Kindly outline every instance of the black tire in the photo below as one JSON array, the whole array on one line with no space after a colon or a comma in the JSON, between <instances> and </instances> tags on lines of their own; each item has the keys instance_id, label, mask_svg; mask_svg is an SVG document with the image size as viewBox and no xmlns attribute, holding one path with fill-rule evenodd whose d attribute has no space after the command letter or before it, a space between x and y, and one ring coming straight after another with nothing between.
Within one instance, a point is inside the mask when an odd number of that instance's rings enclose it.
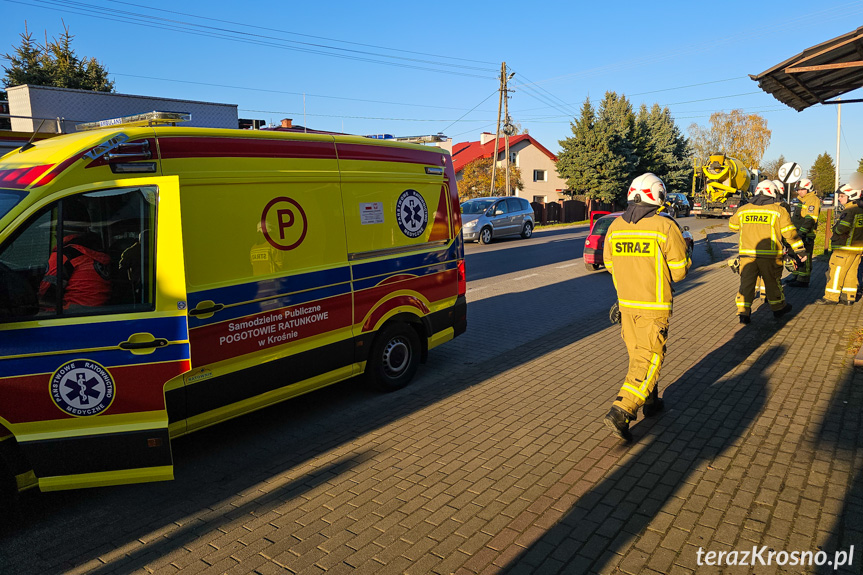
<instances>
[{"instance_id":1,"label":"black tire","mask_svg":"<svg viewBox=\"0 0 863 575\"><path fill-rule=\"evenodd\" d=\"M479 237L479 242L483 244L490 244L493 238L492 233L492 229L488 226L483 228L480 232Z\"/></svg>"},{"instance_id":2,"label":"black tire","mask_svg":"<svg viewBox=\"0 0 863 575\"><path fill-rule=\"evenodd\" d=\"M411 326L401 322L395 322L386 325L380 330L375 339L366 367L366 373L369 383L379 390L388 392L400 389L407 385L416 373L420 360L421 348L419 336Z\"/></svg>"},{"instance_id":3,"label":"black tire","mask_svg":"<svg viewBox=\"0 0 863 575\"><path fill-rule=\"evenodd\" d=\"M602 266L601 264L597 264L585 263L585 267L587 271L591 272L599 270Z\"/></svg>"},{"instance_id":4,"label":"black tire","mask_svg":"<svg viewBox=\"0 0 863 575\"><path fill-rule=\"evenodd\" d=\"M522 238L527 239L531 237L532 236L533 228L532 224L530 222L526 222L524 225L521 235Z\"/></svg>"}]
</instances>

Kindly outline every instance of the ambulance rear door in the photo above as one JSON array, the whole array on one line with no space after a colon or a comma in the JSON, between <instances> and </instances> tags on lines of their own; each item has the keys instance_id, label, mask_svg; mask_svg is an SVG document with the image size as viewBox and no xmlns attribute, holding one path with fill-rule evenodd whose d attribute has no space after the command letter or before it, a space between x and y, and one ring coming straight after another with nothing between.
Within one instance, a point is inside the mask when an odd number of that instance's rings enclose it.
<instances>
[{"instance_id":1,"label":"ambulance rear door","mask_svg":"<svg viewBox=\"0 0 863 575\"><path fill-rule=\"evenodd\" d=\"M190 367L178 178L174 177L151 177L118 180L70 188L39 201L0 233L0 283L8 287L0 292L0 423L13 433L20 451L32 467L42 491L173 479L173 471L165 393ZM180 413L170 419L183 419Z\"/></svg>"}]
</instances>

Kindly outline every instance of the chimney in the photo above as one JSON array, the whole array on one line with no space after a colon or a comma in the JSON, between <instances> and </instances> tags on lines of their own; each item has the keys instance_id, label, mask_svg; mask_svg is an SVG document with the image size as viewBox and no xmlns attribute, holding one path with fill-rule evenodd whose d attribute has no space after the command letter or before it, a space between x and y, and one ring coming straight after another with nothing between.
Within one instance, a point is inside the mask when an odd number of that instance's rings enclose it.
<instances>
[{"instance_id":1,"label":"chimney","mask_svg":"<svg viewBox=\"0 0 863 575\"><path fill-rule=\"evenodd\" d=\"M494 134L493 134L489 132L483 132L481 135L480 141L481 145L484 145L489 142L494 140Z\"/></svg>"},{"instance_id":2,"label":"chimney","mask_svg":"<svg viewBox=\"0 0 863 575\"><path fill-rule=\"evenodd\" d=\"M281 127L284 128L292 128L292 119L288 118L286 118L281 120Z\"/></svg>"}]
</instances>

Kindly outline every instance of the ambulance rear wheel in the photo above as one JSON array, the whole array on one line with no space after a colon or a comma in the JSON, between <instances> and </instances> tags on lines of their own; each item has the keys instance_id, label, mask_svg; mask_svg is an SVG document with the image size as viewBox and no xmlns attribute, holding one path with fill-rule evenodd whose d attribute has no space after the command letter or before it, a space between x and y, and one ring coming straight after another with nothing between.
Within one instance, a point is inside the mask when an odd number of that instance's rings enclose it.
<instances>
[{"instance_id":1,"label":"ambulance rear wheel","mask_svg":"<svg viewBox=\"0 0 863 575\"><path fill-rule=\"evenodd\" d=\"M481 230L479 238L480 243L485 244L490 244L492 240L492 231L490 227L486 227Z\"/></svg>"},{"instance_id":2,"label":"ambulance rear wheel","mask_svg":"<svg viewBox=\"0 0 863 575\"><path fill-rule=\"evenodd\" d=\"M399 322L389 324L382 328L376 338L368 362L366 373L370 383L375 387L383 391L394 391L405 387L416 373L420 360L421 348L419 336L415 330L407 324Z\"/></svg>"}]
</instances>

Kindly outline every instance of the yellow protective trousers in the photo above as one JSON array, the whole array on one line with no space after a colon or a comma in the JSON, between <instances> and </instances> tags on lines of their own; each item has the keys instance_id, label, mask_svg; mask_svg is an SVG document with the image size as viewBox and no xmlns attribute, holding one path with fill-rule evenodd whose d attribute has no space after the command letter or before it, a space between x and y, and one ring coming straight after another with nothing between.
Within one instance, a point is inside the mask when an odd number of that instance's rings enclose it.
<instances>
[{"instance_id":1,"label":"yellow protective trousers","mask_svg":"<svg viewBox=\"0 0 863 575\"><path fill-rule=\"evenodd\" d=\"M812 260L814 249L815 236L808 235L804 237L805 236L800 235L804 242L807 258L802 267L789 275L793 276L797 282L809 284L811 273Z\"/></svg>"},{"instance_id":2,"label":"yellow protective trousers","mask_svg":"<svg viewBox=\"0 0 863 575\"><path fill-rule=\"evenodd\" d=\"M828 280L825 291L824 299L831 301L838 301L843 293L851 302L856 298L857 286L857 273L861 257L860 252L835 248L829 262Z\"/></svg>"},{"instance_id":3,"label":"yellow protective trousers","mask_svg":"<svg viewBox=\"0 0 863 575\"><path fill-rule=\"evenodd\" d=\"M780 260L772 258L763 258L740 256L740 288L736 297L737 311L738 315L749 316L751 312L751 306L755 295L756 283L759 278L763 279L768 303L773 311L782 310L785 306L785 300L783 290L780 282L783 268Z\"/></svg>"},{"instance_id":4,"label":"yellow protective trousers","mask_svg":"<svg viewBox=\"0 0 863 575\"><path fill-rule=\"evenodd\" d=\"M669 319L668 315L653 317L641 315L621 309L621 334L629 354L629 367L624 382L614 403L634 417L641 406L645 404L657 383L666 348Z\"/></svg>"}]
</instances>

